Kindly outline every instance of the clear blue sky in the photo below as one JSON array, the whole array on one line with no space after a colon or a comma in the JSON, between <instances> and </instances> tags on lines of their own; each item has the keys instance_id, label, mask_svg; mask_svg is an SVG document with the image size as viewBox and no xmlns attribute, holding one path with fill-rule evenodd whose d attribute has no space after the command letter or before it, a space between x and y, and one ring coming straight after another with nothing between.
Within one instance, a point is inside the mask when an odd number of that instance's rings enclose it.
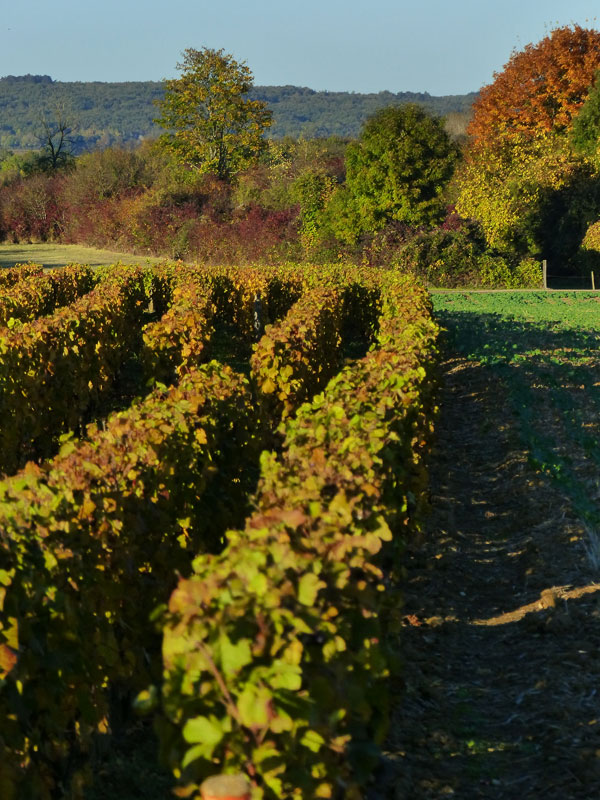
<instances>
[{"instance_id":1,"label":"clear blue sky","mask_svg":"<svg viewBox=\"0 0 600 800\"><path fill-rule=\"evenodd\" d=\"M459 94L480 89L506 63L513 49L539 40L555 26L573 23L600 29L600 6L597 0L455 0L227 0L50 0L5 1L0 23L0 75L49 74L56 80L77 81L159 80L177 75L176 64L185 48L221 47L249 65L259 86L291 84L335 91L427 91L432 94Z\"/></svg>"}]
</instances>

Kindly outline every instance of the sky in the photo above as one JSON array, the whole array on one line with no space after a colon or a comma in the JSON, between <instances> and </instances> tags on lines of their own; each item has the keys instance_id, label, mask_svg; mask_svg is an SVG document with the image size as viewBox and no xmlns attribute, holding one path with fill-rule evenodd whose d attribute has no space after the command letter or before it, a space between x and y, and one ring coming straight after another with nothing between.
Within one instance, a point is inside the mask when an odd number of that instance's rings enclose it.
<instances>
[{"instance_id":1,"label":"sky","mask_svg":"<svg viewBox=\"0 0 600 800\"><path fill-rule=\"evenodd\" d=\"M492 81L494 72L502 69L512 52L541 39L557 26L575 24L600 29L600 6L597 0L447 0L221 0L33 0L20 2L1 0L6 7L0 17L0 75L46 74L60 81L127 81L160 80L177 76L177 65L185 48L221 48L249 66L256 85L293 85L332 91L379 92L421 91L436 95L468 93Z\"/></svg>"}]
</instances>

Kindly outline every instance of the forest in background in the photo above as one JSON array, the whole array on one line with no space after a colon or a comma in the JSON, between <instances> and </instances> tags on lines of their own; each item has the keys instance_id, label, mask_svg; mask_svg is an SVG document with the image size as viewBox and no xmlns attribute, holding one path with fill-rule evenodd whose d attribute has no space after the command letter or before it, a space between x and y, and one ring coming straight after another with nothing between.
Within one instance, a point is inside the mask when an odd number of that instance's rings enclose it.
<instances>
[{"instance_id":1,"label":"forest in background","mask_svg":"<svg viewBox=\"0 0 600 800\"><path fill-rule=\"evenodd\" d=\"M160 128L152 121L158 114L154 103L164 96L164 82L58 82L48 76L28 75L0 77L0 147L14 150L39 148L43 130L42 118L54 114L57 106L64 110L73 130L75 152L80 153L90 149L138 143L145 138L159 136ZM365 120L380 108L393 104L415 102L433 114L450 117L450 123L457 132L464 132L471 106L478 94L433 96L425 92L382 92L369 94L317 91L304 87L288 86L254 86L249 93L252 98L266 102L273 113L273 122L268 135L274 138L326 138L333 136L352 138L357 136Z\"/></svg>"},{"instance_id":2,"label":"forest in background","mask_svg":"<svg viewBox=\"0 0 600 800\"><path fill-rule=\"evenodd\" d=\"M185 50L180 77L166 82L164 95L152 112L163 134L140 142L99 147L77 156L77 132L70 127L67 108L58 106L41 122L45 137L41 151L0 152L0 239L9 242L62 242L210 264L273 264L291 260L320 264L339 262L390 267L415 274L432 286L528 287L541 285L541 260L547 260L551 276L571 276L589 286L591 270L600 270L600 31L567 25L512 55L502 71L477 95L465 133L451 129L452 114L442 117L415 103L389 103L368 116L356 136L273 136L278 118L266 101L255 98L250 69L221 50ZM25 79L23 86L53 87L50 77Z\"/></svg>"}]
</instances>

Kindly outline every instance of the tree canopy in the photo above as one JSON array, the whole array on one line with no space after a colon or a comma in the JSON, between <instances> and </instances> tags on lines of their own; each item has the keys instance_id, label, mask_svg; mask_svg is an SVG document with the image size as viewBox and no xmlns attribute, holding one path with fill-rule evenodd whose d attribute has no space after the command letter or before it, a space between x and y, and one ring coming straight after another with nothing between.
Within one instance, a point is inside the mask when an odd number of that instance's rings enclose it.
<instances>
[{"instance_id":1,"label":"tree canopy","mask_svg":"<svg viewBox=\"0 0 600 800\"><path fill-rule=\"evenodd\" d=\"M463 168L457 178L457 210L462 215L478 221L483 228L488 245L506 252L537 255L552 261L554 270L563 269L575 258L587 224L597 218L600 207L600 185L595 167L589 159L590 138L593 134L595 114L591 88L600 63L600 32L575 25L556 28L537 44L528 44L522 51L513 53L506 66L480 94L469 129L471 143L466 152ZM589 108L579 125L586 141L575 147L575 128L586 104Z\"/></svg>"},{"instance_id":2,"label":"tree canopy","mask_svg":"<svg viewBox=\"0 0 600 800\"><path fill-rule=\"evenodd\" d=\"M576 152L593 161L598 161L600 146L600 71L598 71L594 85L590 91L587 99L573 122L571 134L571 142Z\"/></svg>"},{"instance_id":3,"label":"tree canopy","mask_svg":"<svg viewBox=\"0 0 600 800\"><path fill-rule=\"evenodd\" d=\"M157 103L162 115L155 121L169 131L161 138L164 144L181 162L192 166L202 173L212 173L221 179L227 180L250 163L260 152L264 145L263 135L271 122L271 113L264 102L249 99L248 93L252 85L252 74L245 63L239 63L222 49L218 50L207 48L200 50L190 49L184 51L183 62L177 65L182 74L179 78L166 81L165 98Z\"/></svg>"},{"instance_id":4,"label":"tree canopy","mask_svg":"<svg viewBox=\"0 0 600 800\"><path fill-rule=\"evenodd\" d=\"M514 52L502 71L495 74L493 82L482 89L473 107L474 112L468 131L476 145L487 146L525 137L533 138L552 131L560 133L566 131L586 99L600 63L600 32L575 25L561 27L554 30L537 44L528 44L522 51Z\"/></svg>"},{"instance_id":5,"label":"tree canopy","mask_svg":"<svg viewBox=\"0 0 600 800\"><path fill-rule=\"evenodd\" d=\"M443 121L429 115L414 103L382 109L367 120L358 141L349 145L346 156L346 187L366 231L376 231L392 219L414 225L433 224L444 215L443 190L452 174L457 155L457 149L444 129Z\"/></svg>"}]
</instances>

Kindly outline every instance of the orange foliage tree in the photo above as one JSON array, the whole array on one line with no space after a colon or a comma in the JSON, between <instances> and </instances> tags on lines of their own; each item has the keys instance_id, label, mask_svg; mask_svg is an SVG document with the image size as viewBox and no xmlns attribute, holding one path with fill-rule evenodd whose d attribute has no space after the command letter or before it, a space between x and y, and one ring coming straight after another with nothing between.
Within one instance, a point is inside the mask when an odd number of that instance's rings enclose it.
<instances>
[{"instance_id":1,"label":"orange foliage tree","mask_svg":"<svg viewBox=\"0 0 600 800\"><path fill-rule=\"evenodd\" d=\"M561 133L569 129L572 121L585 101L600 65L600 32L575 25L557 28L537 44L528 44L522 51L514 52L502 71L494 74L494 81L482 89L474 107L474 114L468 129L474 144L489 147L511 139L536 138L549 132Z\"/></svg>"}]
</instances>

